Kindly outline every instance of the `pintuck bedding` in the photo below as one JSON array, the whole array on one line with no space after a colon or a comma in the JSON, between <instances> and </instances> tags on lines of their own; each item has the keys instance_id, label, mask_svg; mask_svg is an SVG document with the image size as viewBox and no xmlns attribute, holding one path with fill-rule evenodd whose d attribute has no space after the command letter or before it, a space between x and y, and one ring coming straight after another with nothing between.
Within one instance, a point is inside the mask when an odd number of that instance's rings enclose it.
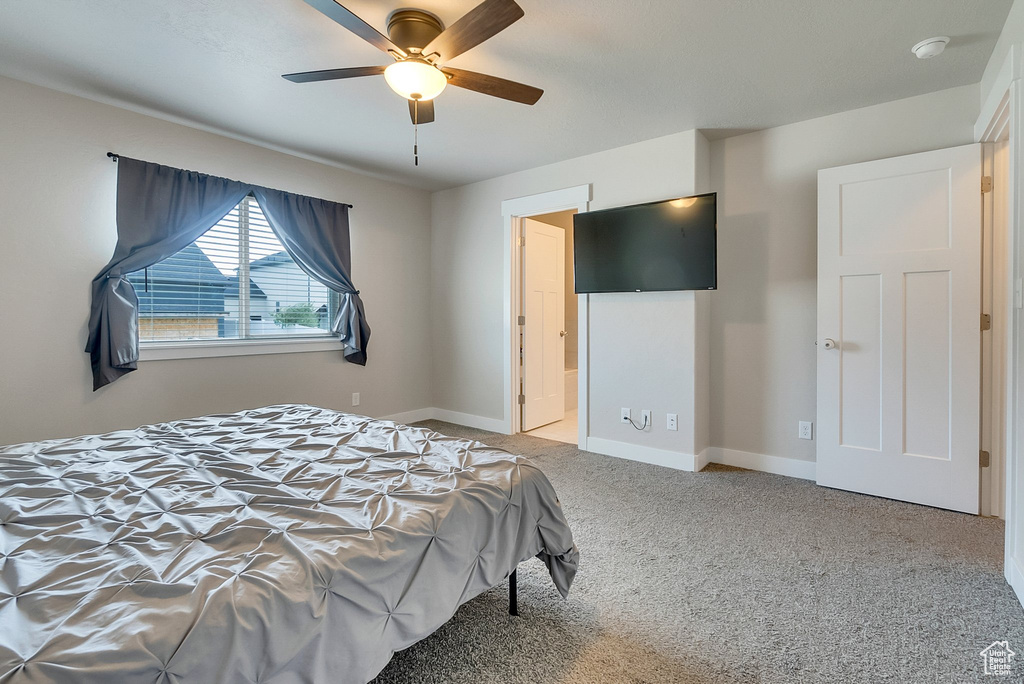
<instances>
[{"instance_id":1,"label":"pintuck bedding","mask_svg":"<svg viewBox=\"0 0 1024 684\"><path fill-rule=\"evenodd\" d=\"M0 447L0 682L186 682L366 683L382 669L393 654L435 631L466 601L503 581L519 562L538 555L545 562L558 591L567 596L579 557L551 483L527 459L427 430L308 406L281 405L227 415L206 416L101 435Z\"/></svg>"}]
</instances>

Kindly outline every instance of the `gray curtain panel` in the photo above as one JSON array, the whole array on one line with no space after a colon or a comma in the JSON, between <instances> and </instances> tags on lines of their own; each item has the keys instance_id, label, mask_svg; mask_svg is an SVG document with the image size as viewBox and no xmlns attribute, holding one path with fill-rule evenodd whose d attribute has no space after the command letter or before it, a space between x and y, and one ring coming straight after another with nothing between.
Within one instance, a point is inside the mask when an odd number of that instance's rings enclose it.
<instances>
[{"instance_id":1,"label":"gray curtain panel","mask_svg":"<svg viewBox=\"0 0 1024 684\"><path fill-rule=\"evenodd\" d=\"M341 295L339 310L331 329L343 343L345 360L364 366L366 361L366 347L370 334L361 299L350 278L351 264L348 205L266 188L253 188L253 192L271 227L286 250L299 267L311 277Z\"/></svg>"},{"instance_id":2,"label":"gray curtain panel","mask_svg":"<svg viewBox=\"0 0 1024 684\"><path fill-rule=\"evenodd\" d=\"M116 209L117 241L112 259L92 282L92 305L86 351L90 354L95 391L136 369L139 354L137 296L127 274L153 265L185 248L227 214L249 191L249 187L242 183L127 158L120 157L118 163Z\"/></svg>"},{"instance_id":3,"label":"gray curtain panel","mask_svg":"<svg viewBox=\"0 0 1024 684\"><path fill-rule=\"evenodd\" d=\"M186 247L212 227L248 194L254 193L286 250L306 273L342 295L341 309L332 329L340 336L346 360L365 365L369 331L358 292L351 284L347 205L312 199L235 181L119 156L118 166L116 212L118 240L111 260L92 282L92 304L86 350L90 355L94 381L94 391L137 369L139 351L137 295L126 274L154 265Z\"/></svg>"}]
</instances>

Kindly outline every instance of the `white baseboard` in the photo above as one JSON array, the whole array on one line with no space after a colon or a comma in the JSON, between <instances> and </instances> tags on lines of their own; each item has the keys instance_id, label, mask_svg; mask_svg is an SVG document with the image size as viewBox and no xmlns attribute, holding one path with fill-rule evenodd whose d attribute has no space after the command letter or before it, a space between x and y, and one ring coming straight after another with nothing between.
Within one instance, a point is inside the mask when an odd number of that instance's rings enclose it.
<instances>
[{"instance_id":1,"label":"white baseboard","mask_svg":"<svg viewBox=\"0 0 1024 684\"><path fill-rule=\"evenodd\" d=\"M809 480L816 480L816 462L747 452L717 447L710 447L701 454L707 453L708 462Z\"/></svg>"},{"instance_id":2,"label":"white baseboard","mask_svg":"<svg viewBox=\"0 0 1024 684\"><path fill-rule=\"evenodd\" d=\"M388 420L404 424L433 419L503 434L507 434L507 426L503 420L490 418L432 407L428 407L389 415L381 417L382 420Z\"/></svg>"},{"instance_id":3,"label":"white baseboard","mask_svg":"<svg viewBox=\"0 0 1024 684\"><path fill-rule=\"evenodd\" d=\"M1005 575L1008 582L1014 591L1020 603L1024 604L1024 570L1016 558L1010 557L1007 564Z\"/></svg>"},{"instance_id":4,"label":"white baseboard","mask_svg":"<svg viewBox=\"0 0 1024 684\"><path fill-rule=\"evenodd\" d=\"M714 447L707 447L694 457L694 455L604 439L591 436L587 441L587 451L691 472L700 471L710 463L715 463L809 480L816 480L816 464L812 462Z\"/></svg>"},{"instance_id":5,"label":"white baseboard","mask_svg":"<svg viewBox=\"0 0 1024 684\"><path fill-rule=\"evenodd\" d=\"M434 419L502 434L508 434L508 427L504 420L491 418L458 412L445 409L432 408Z\"/></svg>"},{"instance_id":6,"label":"white baseboard","mask_svg":"<svg viewBox=\"0 0 1024 684\"><path fill-rule=\"evenodd\" d=\"M387 420L403 424L408 424L434 418L434 413L435 409L431 408L422 408L409 411L384 416L379 419L383 420Z\"/></svg>"},{"instance_id":7,"label":"white baseboard","mask_svg":"<svg viewBox=\"0 0 1024 684\"><path fill-rule=\"evenodd\" d=\"M813 462L715 447L708 447L695 455L589 436L587 440L586 451L687 471L700 471L710 463L715 463L809 480L816 480L816 464ZM507 425L503 420L432 407L429 407L385 416L381 419L407 424L424 420L434 419L502 434L508 434ZM1020 574L1020 587L1017 594L1024 596L1024 574Z\"/></svg>"},{"instance_id":8,"label":"white baseboard","mask_svg":"<svg viewBox=\"0 0 1024 684\"><path fill-rule=\"evenodd\" d=\"M694 471L694 455L610 440L591 436L587 440L587 451L600 454L667 467L679 470Z\"/></svg>"},{"instance_id":9,"label":"white baseboard","mask_svg":"<svg viewBox=\"0 0 1024 684\"><path fill-rule=\"evenodd\" d=\"M695 459L695 466L694 470L699 472L711 462L711 447L707 447L698 454Z\"/></svg>"}]
</instances>

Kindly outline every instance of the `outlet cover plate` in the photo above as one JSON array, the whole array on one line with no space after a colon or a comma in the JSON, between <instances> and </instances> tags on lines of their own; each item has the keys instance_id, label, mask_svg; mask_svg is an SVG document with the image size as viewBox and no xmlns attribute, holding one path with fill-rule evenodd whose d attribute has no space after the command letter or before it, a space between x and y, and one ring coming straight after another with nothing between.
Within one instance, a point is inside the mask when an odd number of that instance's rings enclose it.
<instances>
[{"instance_id":1,"label":"outlet cover plate","mask_svg":"<svg viewBox=\"0 0 1024 684\"><path fill-rule=\"evenodd\" d=\"M813 423L809 421L799 421L798 426L798 438L806 440L813 440Z\"/></svg>"},{"instance_id":2,"label":"outlet cover plate","mask_svg":"<svg viewBox=\"0 0 1024 684\"><path fill-rule=\"evenodd\" d=\"M352 396L352 406L355 407L360 405L360 394L358 393L353 393Z\"/></svg>"},{"instance_id":3,"label":"outlet cover plate","mask_svg":"<svg viewBox=\"0 0 1024 684\"><path fill-rule=\"evenodd\" d=\"M631 409L623 407L620 414L620 423L629 423L631 420Z\"/></svg>"},{"instance_id":4,"label":"outlet cover plate","mask_svg":"<svg viewBox=\"0 0 1024 684\"><path fill-rule=\"evenodd\" d=\"M678 415L674 413L668 413L667 416L666 426L667 430L674 431L678 431Z\"/></svg>"}]
</instances>

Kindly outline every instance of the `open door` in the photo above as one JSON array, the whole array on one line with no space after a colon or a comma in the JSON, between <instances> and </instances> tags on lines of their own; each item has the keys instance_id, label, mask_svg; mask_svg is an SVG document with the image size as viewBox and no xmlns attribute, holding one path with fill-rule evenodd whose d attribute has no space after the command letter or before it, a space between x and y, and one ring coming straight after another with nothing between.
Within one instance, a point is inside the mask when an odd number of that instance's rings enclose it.
<instances>
[{"instance_id":1,"label":"open door","mask_svg":"<svg viewBox=\"0 0 1024 684\"><path fill-rule=\"evenodd\" d=\"M565 235L563 229L525 217L523 221L523 267L522 382L522 430L526 431L563 419L565 408L564 350L565 262Z\"/></svg>"},{"instance_id":2,"label":"open door","mask_svg":"<svg viewBox=\"0 0 1024 684\"><path fill-rule=\"evenodd\" d=\"M981 145L971 145L819 171L817 343L817 482L821 485L976 514L979 508L979 462L981 315Z\"/></svg>"}]
</instances>

